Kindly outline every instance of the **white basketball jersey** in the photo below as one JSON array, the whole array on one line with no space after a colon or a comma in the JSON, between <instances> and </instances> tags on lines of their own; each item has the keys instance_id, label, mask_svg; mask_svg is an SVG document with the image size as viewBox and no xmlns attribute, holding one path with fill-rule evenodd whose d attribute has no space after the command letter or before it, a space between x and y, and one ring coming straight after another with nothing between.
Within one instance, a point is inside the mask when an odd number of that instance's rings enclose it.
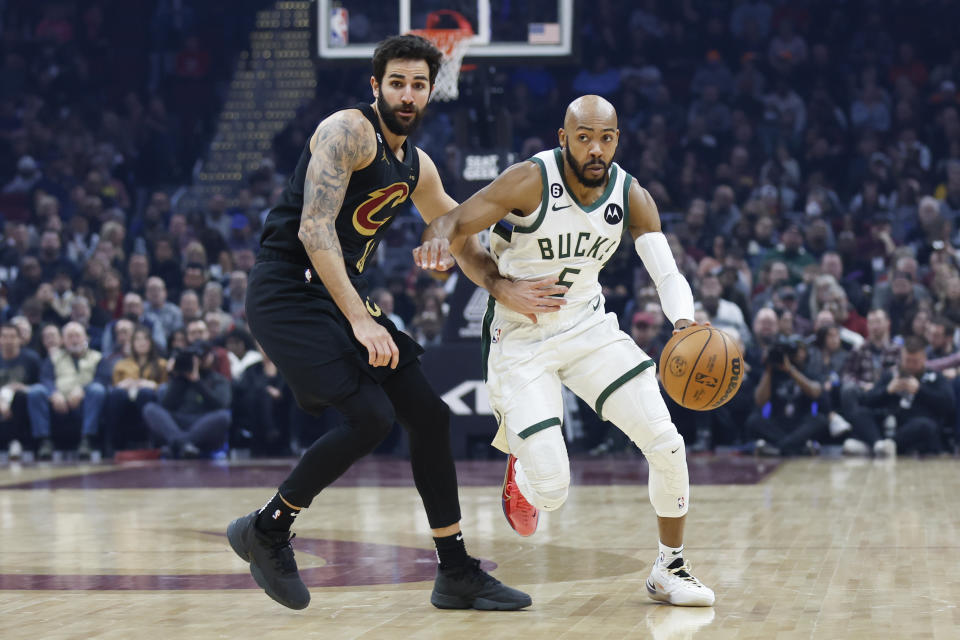
<instances>
[{"instance_id":1,"label":"white basketball jersey","mask_svg":"<svg viewBox=\"0 0 960 640\"><path fill-rule=\"evenodd\" d=\"M597 274L618 248L624 227L628 222L628 193L631 177L614 162L609 169L607 186L601 196L591 205L580 204L566 182L563 173L562 151L558 148L538 153L530 159L540 167L543 189L540 209L523 218L511 213L491 228L490 242L492 255L502 276L517 280L527 280L558 276L561 284L568 286L566 309L596 300L602 291Z\"/></svg>"}]
</instances>

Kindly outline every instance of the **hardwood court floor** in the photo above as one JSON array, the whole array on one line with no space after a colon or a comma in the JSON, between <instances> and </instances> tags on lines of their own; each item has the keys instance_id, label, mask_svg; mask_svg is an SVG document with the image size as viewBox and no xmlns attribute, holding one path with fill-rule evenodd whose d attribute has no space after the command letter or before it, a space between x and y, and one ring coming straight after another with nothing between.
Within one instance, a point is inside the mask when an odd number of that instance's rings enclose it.
<instances>
[{"instance_id":1,"label":"hardwood court floor","mask_svg":"<svg viewBox=\"0 0 960 640\"><path fill-rule=\"evenodd\" d=\"M209 463L156 463L139 466L0 466L0 637L4 640L238 638L490 639L673 638L960 638L960 477L957 459L879 461L806 459L759 465L752 458L691 458L693 488L686 546L696 574L718 594L714 609L682 609L656 604L646 598L644 584L656 547L655 521L646 495L645 464L636 460L574 461L574 486L566 506L544 517L535 537L520 539L503 522L499 501L500 463L472 462L459 464L465 539L471 553L499 564L494 575L532 594L534 607L517 613L436 610L428 602L435 562L425 517L403 461L365 461L318 498L297 524L295 548L314 600L302 613L281 608L256 588L243 563L229 549L222 534L227 521L261 505L290 462L220 465Z\"/></svg>"}]
</instances>

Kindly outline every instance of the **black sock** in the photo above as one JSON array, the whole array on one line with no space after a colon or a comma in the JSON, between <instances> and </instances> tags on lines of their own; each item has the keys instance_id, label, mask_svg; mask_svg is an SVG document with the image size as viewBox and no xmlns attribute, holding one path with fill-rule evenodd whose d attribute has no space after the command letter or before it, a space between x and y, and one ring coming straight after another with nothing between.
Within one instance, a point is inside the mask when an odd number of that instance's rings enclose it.
<instances>
[{"instance_id":1,"label":"black sock","mask_svg":"<svg viewBox=\"0 0 960 640\"><path fill-rule=\"evenodd\" d=\"M300 508L293 508L283 500L278 492L260 511L255 524L256 528L262 531L289 531L296 517L300 513Z\"/></svg>"},{"instance_id":2,"label":"black sock","mask_svg":"<svg viewBox=\"0 0 960 640\"><path fill-rule=\"evenodd\" d=\"M463 536L461 532L449 536L433 538L437 549L437 554L441 569L445 569L463 566L467 563L468 557L463 540Z\"/></svg>"}]
</instances>

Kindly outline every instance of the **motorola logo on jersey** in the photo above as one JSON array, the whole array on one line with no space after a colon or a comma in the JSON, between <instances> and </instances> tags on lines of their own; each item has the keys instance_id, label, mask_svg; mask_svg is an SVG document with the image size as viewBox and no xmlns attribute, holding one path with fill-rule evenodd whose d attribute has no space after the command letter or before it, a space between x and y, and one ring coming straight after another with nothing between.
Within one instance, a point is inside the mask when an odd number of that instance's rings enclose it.
<instances>
[{"instance_id":1,"label":"motorola logo on jersey","mask_svg":"<svg viewBox=\"0 0 960 640\"><path fill-rule=\"evenodd\" d=\"M623 219L623 210L617 203L611 203L607 205L604 214L604 218L607 223L612 225L617 224Z\"/></svg>"},{"instance_id":2,"label":"motorola logo on jersey","mask_svg":"<svg viewBox=\"0 0 960 640\"><path fill-rule=\"evenodd\" d=\"M357 232L365 236L373 236L380 227L390 221L392 217L389 213L381 218L373 217L389 204L391 209L396 207L405 201L409 194L409 186L404 182L398 182L370 193L369 198L356 208L353 215L353 225Z\"/></svg>"},{"instance_id":3,"label":"motorola logo on jersey","mask_svg":"<svg viewBox=\"0 0 960 640\"><path fill-rule=\"evenodd\" d=\"M560 198L563 194L563 187L558 183L552 183L550 189L550 193L553 198Z\"/></svg>"}]
</instances>

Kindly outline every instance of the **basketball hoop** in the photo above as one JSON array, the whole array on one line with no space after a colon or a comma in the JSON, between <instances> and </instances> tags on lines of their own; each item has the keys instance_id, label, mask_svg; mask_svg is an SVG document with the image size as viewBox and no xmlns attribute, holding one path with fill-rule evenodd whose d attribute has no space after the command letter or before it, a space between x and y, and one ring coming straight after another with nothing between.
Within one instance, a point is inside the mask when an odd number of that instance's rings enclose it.
<instances>
[{"instance_id":1,"label":"basketball hoop","mask_svg":"<svg viewBox=\"0 0 960 640\"><path fill-rule=\"evenodd\" d=\"M410 33L423 37L431 41L444 55L435 83L432 99L444 101L455 100L458 96L458 82L462 61L474 32L468 20L459 12L452 10L440 10L427 13L426 28L411 30ZM444 16L454 19L457 25L453 28L437 28Z\"/></svg>"}]
</instances>

